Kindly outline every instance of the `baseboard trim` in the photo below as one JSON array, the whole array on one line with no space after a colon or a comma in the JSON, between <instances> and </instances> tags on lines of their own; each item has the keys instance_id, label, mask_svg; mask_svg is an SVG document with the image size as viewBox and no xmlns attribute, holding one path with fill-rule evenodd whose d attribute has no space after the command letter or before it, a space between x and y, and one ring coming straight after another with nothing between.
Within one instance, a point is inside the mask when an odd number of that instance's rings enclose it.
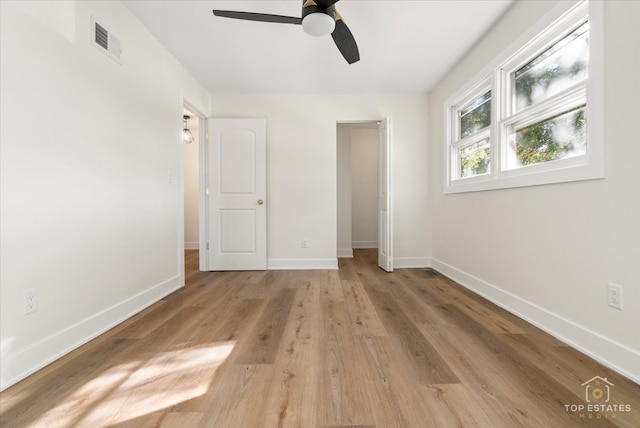
<instances>
[{"instance_id":1,"label":"baseboard trim","mask_svg":"<svg viewBox=\"0 0 640 428\"><path fill-rule=\"evenodd\" d=\"M184 249L189 250L198 250L199 248L199 242L185 242L184 245Z\"/></svg>"},{"instance_id":2,"label":"baseboard trim","mask_svg":"<svg viewBox=\"0 0 640 428\"><path fill-rule=\"evenodd\" d=\"M31 345L3 357L2 374L0 381L0 390L3 390L16 383L107 331L156 302L169 294L182 287L179 281L179 277L175 276L160 283L128 299L74 324Z\"/></svg>"},{"instance_id":3,"label":"baseboard trim","mask_svg":"<svg viewBox=\"0 0 640 428\"><path fill-rule=\"evenodd\" d=\"M378 248L378 241L353 241L352 244L352 248L359 249L363 249Z\"/></svg>"},{"instance_id":4,"label":"baseboard trim","mask_svg":"<svg viewBox=\"0 0 640 428\"><path fill-rule=\"evenodd\" d=\"M635 382L640 384L640 353L624 345L611 340L593 331L551 312L546 309L521 298L437 259L432 259L431 267L446 276L470 290L550 334L568 345L593 358L602 364L616 371Z\"/></svg>"},{"instance_id":5,"label":"baseboard trim","mask_svg":"<svg viewBox=\"0 0 640 428\"><path fill-rule=\"evenodd\" d=\"M393 265L394 269L399 268L397 269L408 268L426 268L431 267L431 257L402 257L400 258L394 258Z\"/></svg>"},{"instance_id":6,"label":"baseboard trim","mask_svg":"<svg viewBox=\"0 0 640 428\"><path fill-rule=\"evenodd\" d=\"M270 270L338 270L338 263L337 258L333 259L271 259L267 261L267 269Z\"/></svg>"},{"instance_id":7,"label":"baseboard trim","mask_svg":"<svg viewBox=\"0 0 640 428\"><path fill-rule=\"evenodd\" d=\"M337 252L337 257L340 258L353 258L353 249L349 248L350 249L338 249Z\"/></svg>"}]
</instances>

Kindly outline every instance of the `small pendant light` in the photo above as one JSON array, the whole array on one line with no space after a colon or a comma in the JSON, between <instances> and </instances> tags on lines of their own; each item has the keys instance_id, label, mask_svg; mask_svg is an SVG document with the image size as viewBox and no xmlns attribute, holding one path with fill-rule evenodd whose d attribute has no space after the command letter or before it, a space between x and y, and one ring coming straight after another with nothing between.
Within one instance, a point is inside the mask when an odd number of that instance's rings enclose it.
<instances>
[{"instance_id":1,"label":"small pendant light","mask_svg":"<svg viewBox=\"0 0 640 428\"><path fill-rule=\"evenodd\" d=\"M192 117L188 115L184 115L183 118L183 142L189 144L191 144L194 140L195 139L193 135L188 128L188 126L187 121Z\"/></svg>"}]
</instances>

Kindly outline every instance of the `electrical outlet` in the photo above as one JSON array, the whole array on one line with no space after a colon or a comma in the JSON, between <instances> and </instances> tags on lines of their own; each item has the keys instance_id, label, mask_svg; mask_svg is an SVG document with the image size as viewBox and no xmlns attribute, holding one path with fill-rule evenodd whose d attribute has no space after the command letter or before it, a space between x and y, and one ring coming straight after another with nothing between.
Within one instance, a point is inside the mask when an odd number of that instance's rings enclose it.
<instances>
[{"instance_id":1,"label":"electrical outlet","mask_svg":"<svg viewBox=\"0 0 640 428\"><path fill-rule=\"evenodd\" d=\"M616 284L608 283L607 288L607 297L609 306L615 308L622 310L623 309L622 300L622 286Z\"/></svg>"},{"instance_id":2,"label":"electrical outlet","mask_svg":"<svg viewBox=\"0 0 640 428\"><path fill-rule=\"evenodd\" d=\"M301 246L302 244L302 248L307 248L309 247L309 243L308 238L303 238L302 241Z\"/></svg>"},{"instance_id":3,"label":"electrical outlet","mask_svg":"<svg viewBox=\"0 0 640 428\"><path fill-rule=\"evenodd\" d=\"M35 290L25 290L23 297L23 315L27 315L33 313L37 311L37 295Z\"/></svg>"}]
</instances>

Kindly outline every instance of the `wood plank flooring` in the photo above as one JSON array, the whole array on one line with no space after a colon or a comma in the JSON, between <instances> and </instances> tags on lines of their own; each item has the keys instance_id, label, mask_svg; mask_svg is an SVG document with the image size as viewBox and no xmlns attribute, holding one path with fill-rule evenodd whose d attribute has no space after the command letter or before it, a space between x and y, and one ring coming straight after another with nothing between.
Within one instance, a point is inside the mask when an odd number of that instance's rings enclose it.
<instances>
[{"instance_id":1,"label":"wood plank flooring","mask_svg":"<svg viewBox=\"0 0 640 428\"><path fill-rule=\"evenodd\" d=\"M214 428L313 427L421 428L438 427L640 427L640 387L544 333L429 269L405 269L389 274L377 269L375 251L355 250L355 259L340 259L339 271L198 272L198 251L187 251L187 286L0 394L0 425L4 427L210 427ZM598 375L612 383L610 404L629 405L629 411L588 411L583 383Z\"/></svg>"}]
</instances>

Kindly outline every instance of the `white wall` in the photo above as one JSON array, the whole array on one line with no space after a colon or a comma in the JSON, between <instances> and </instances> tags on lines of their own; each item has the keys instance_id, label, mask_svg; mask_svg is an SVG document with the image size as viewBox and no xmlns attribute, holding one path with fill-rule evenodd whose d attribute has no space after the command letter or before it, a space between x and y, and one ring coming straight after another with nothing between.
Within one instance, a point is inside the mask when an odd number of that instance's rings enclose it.
<instances>
[{"instance_id":1,"label":"white wall","mask_svg":"<svg viewBox=\"0 0 640 428\"><path fill-rule=\"evenodd\" d=\"M193 113L187 112L192 117L188 122L188 127L194 137L194 141L189 144L183 144L184 208L184 244L186 249L198 249L199 241L199 152L200 148L199 135L199 120Z\"/></svg>"},{"instance_id":2,"label":"white wall","mask_svg":"<svg viewBox=\"0 0 640 428\"><path fill-rule=\"evenodd\" d=\"M351 124L337 124L337 130L336 134L337 144L337 150L336 154L337 158L337 253L338 257L353 257L352 234L352 201L351 178Z\"/></svg>"},{"instance_id":3,"label":"white wall","mask_svg":"<svg viewBox=\"0 0 640 428\"><path fill-rule=\"evenodd\" d=\"M479 44L448 75L431 94L430 199L433 216L433 262L435 267L636 380L640 380L640 274L637 268L640 257L640 199L639 195L640 171L637 166L640 155L637 125L637 101L640 97L637 74L640 64L637 47L640 43L640 2L606 1L605 6L605 86L606 102L605 109L606 179L562 184L450 195L443 195L445 127L443 103L520 34L553 6L550 2L518 2ZM606 306L606 282L624 285L624 310L620 311Z\"/></svg>"},{"instance_id":4,"label":"white wall","mask_svg":"<svg viewBox=\"0 0 640 428\"><path fill-rule=\"evenodd\" d=\"M183 97L203 112L209 112L210 96L119 2L85 1L49 2L0 2L1 11L1 219L1 340L2 358L1 387L5 387L75 347L183 284L181 254L183 234L180 174L182 164L180 140ZM121 66L90 45L90 18L91 13L121 40L123 52ZM25 316L21 315L21 298L29 288L37 293L38 312Z\"/></svg>"},{"instance_id":5,"label":"white wall","mask_svg":"<svg viewBox=\"0 0 640 428\"><path fill-rule=\"evenodd\" d=\"M377 125L373 124L366 127L351 127L351 169L352 191L352 240L354 248L377 248L378 244L378 154L379 137Z\"/></svg>"},{"instance_id":6,"label":"white wall","mask_svg":"<svg viewBox=\"0 0 640 428\"><path fill-rule=\"evenodd\" d=\"M428 96L424 94L370 94L359 95L214 95L212 110L216 117L263 117L267 119L267 182L268 262L271 267L335 267L337 242L337 167L336 122L372 120L393 116L393 165L394 251L396 267L428 264L430 254L429 233L430 218L427 208L427 181ZM301 240L305 237L309 239L309 248L301 249Z\"/></svg>"}]
</instances>

